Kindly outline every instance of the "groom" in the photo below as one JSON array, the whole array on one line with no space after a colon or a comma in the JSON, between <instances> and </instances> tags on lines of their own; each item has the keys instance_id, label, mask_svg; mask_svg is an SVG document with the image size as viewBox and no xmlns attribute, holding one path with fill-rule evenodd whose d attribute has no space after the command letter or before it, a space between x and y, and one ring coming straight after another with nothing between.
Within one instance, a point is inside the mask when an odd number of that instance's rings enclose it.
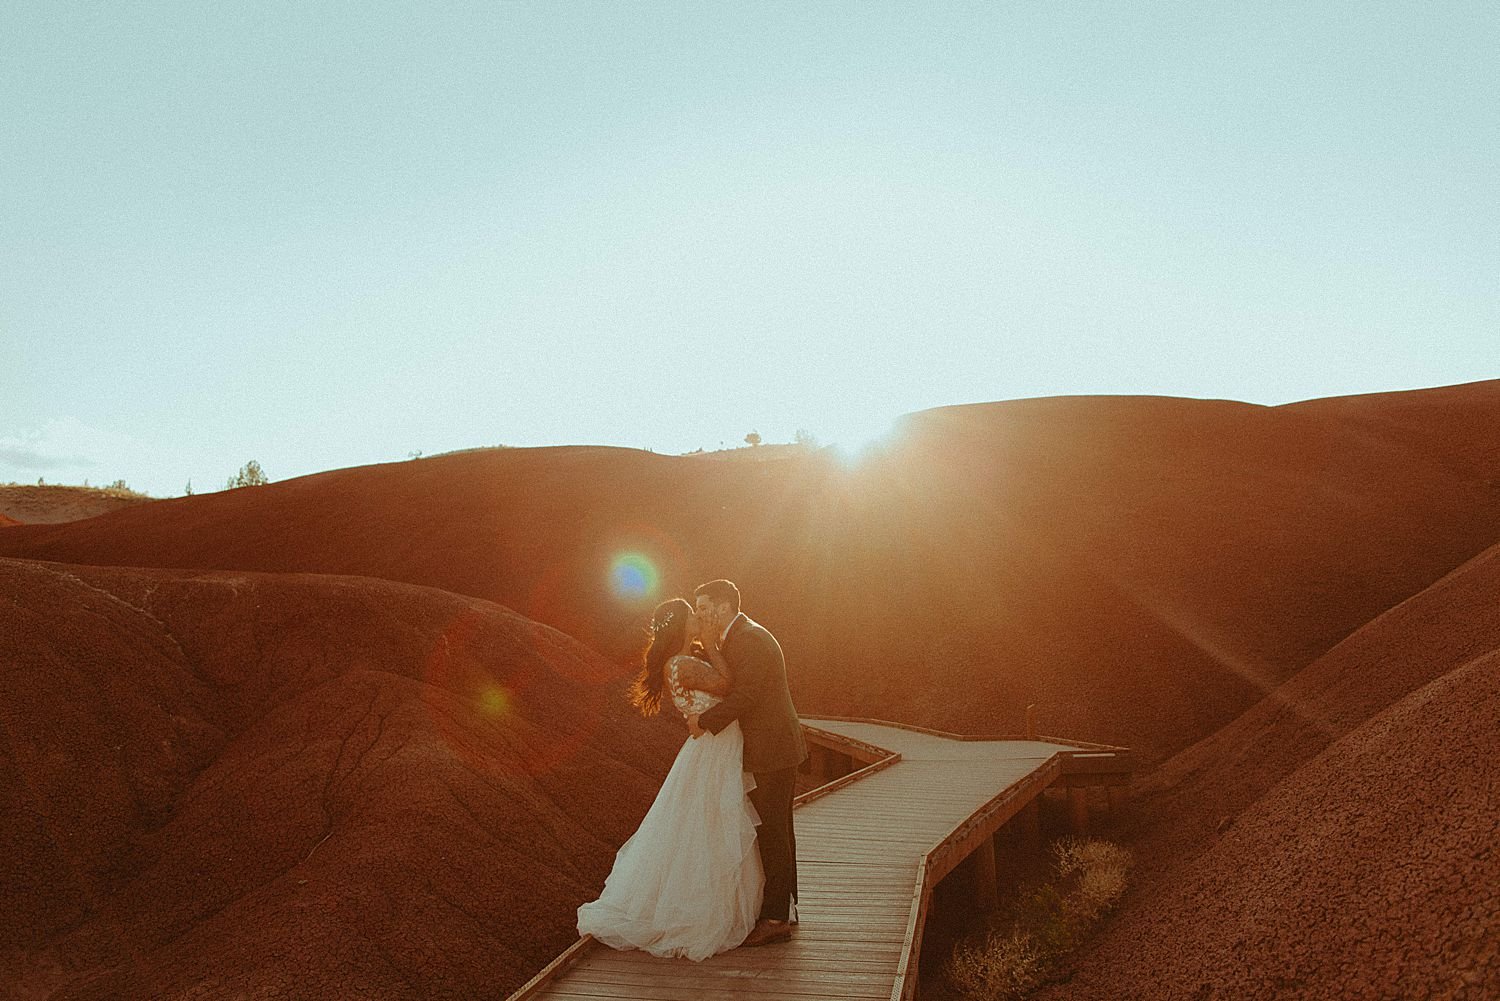
<instances>
[{"instance_id":1,"label":"groom","mask_svg":"<svg viewBox=\"0 0 1500 1001\"><path fill-rule=\"evenodd\" d=\"M790 939L794 924L797 887L796 854L792 804L797 767L808 757L801 726L789 692L783 653L772 633L740 612L740 592L732 582L720 579L700 585L694 593L704 647L721 672L727 663L733 689L721 702L699 715L688 716L688 725L693 738L707 731L717 734L737 718L743 734L743 769L752 773L756 786L749 796L762 822L757 828L757 845L765 873L765 890L759 920L742 945L757 946Z\"/></svg>"}]
</instances>

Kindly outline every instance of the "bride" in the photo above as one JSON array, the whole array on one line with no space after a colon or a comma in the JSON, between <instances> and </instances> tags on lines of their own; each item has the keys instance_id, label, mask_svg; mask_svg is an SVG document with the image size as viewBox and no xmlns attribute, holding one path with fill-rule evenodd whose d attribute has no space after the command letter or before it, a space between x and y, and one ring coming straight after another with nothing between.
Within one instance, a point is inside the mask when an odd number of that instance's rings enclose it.
<instances>
[{"instance_id":1,"label":"bride","mask_svg":"<svg viewBox=\"0 0 1500 1001\"><path fill-rule=\"evenodd\" d=\"M686 739L646 817L619 851L599 899L578 907L578 931L616 949L640 949L657 956L700 960L740 945L757 922L765 878L755 842L758 817L747 795L755 780L742 769L743 736L737 720L719 732ZM728 693L731 680L690 652L700 624L692 606L681 598L661 603L652 614L652 639L631 698L645 716L659 712L664 692L683 716L704 712Z\"/></svg>"}]
</instances>

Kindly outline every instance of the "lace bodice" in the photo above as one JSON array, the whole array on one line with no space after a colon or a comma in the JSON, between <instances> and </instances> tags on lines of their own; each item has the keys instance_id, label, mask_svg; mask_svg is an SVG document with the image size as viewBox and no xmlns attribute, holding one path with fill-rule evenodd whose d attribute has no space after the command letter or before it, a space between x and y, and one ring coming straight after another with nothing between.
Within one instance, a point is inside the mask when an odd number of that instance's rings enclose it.
<instances>
[{"instance_id":1,"label":"lace bodice","mask_svg":"<svg viewBox=\"0 0 1500 1001\"><path fill-rule=\"evenodd\" d=\"M677 654L668 661L666 676L667 688L671 695L673 704L684 717L703 712L720 702L720 698L709 693L694 689L684 689L678 680L678 668L681 661L698 659L684 654Z\"/></svg>"}]
</instances>

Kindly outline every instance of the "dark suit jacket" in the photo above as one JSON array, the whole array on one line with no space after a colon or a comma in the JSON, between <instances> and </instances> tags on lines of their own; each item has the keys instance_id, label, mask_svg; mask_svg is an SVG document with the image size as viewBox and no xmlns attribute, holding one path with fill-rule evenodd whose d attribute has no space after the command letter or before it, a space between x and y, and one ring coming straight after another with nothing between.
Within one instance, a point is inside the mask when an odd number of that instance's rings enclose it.
<instances>
[{"instance_id":1,"label":"dark suit jacket","mask_svg":"<svg viewBox=\"0 0 1500 1001\"><path fill-rule=\"evenodd\" d=\"M789 690L783 653L774 636L761 625L742 615L731 626L721 651L733 675L731 691L720 703L700 715L699 724L705 729L717 734L735 720L739 720L744 738L743 769L750 772L767 772L800 765L808 756L802 730Z\"/></svg>"}]
</instances>

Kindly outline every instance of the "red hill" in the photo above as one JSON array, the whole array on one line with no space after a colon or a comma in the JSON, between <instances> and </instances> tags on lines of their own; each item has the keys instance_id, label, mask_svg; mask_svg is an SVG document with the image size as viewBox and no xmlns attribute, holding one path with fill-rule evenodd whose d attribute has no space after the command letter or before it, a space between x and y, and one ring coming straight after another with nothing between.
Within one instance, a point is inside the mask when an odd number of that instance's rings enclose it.
<instances>
[{"instance_id":1,"label":"red hill","mask_svg":"<svg viewBox=\"0 0 1500 1001\"><path fill-rule=\"evenodd\" d=\"M1039 702L1046 729L1168 754L1217 729L1368 619L1437 579L1493 541L1500 513L1494 458L1466 445L1465 462L1425 447L1449 411L1500 419L1500 382L1344 403L1333 401L1279 408L1164 398L1061 398L948 408L912 416L886 450L849 469L825 451L747 464L602 448L501 449L329 472L266 486L159 502L66 526L19 526L0 536L0 553L73 562L369 575L488 598L566 631L615 658L635 645L650 600L720 574L742 583L750 612L776 630L788 651L799 704L807 710L885 715L957 729L1017 728L1027 702ZM633 551L649 558L661 585L650 598L620 598L609 587L612 559Z\"/></svg>"},{"instance_id":2,"label":"red hill","mask_svg":"<svg viewBox=\"0 0 1500 1001\"><path fill-rule=\"evenodd\" d=\"M1491 997L1500 991L1500 853L1494 848L1500 817L1500 550L1499 545L1356 632L1233 723L1158 768L1139 810L1143 828L1136 843L1146 865L1124 908L1056 998Z\"/></svg>"},{"instance_id":3,"label":"red hill","mask_svg":"<svg viewBox=\"0 0 1500 1001\"><path fill-rule=\"evenodd\" d=\"M681 729L627 713L616 670L579 643L484 600L364 578L108 569L0 560L0 885L0 976L9 997L73 999L260 997L466 998L503 995L572 940L573 909L596 894L615 852L644 813L682 736Z\"/></svg>"}]
</instances>

